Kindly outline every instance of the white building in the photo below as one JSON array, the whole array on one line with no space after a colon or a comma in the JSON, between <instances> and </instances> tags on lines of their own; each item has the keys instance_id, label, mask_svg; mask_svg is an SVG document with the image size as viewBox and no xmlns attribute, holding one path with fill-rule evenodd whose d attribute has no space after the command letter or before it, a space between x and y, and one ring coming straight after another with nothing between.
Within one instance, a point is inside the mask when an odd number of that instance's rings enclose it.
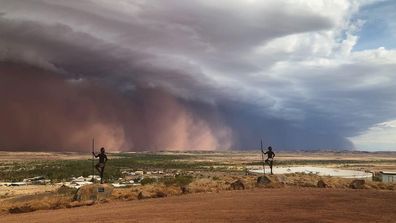
<instances>
[{"instance_id":1,"label":"white building","mask_svg":"<svg viewBox=\"0 0 396 223\"><path fill-rule=\"evenodd\" d=\"M384 183L396 183L396 172L386 171L381 171L380 174L381 181Z\"/></svg>"}]
</instances>

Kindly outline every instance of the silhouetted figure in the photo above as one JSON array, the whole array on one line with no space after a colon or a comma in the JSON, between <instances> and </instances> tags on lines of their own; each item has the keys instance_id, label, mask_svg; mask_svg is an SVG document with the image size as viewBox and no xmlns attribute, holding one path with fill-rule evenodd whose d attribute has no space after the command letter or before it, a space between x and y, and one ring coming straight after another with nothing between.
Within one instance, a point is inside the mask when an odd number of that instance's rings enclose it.
<instances>
[{"instance_id":1,"label":"silhouetted figure","mask_svg":"<svg viewBox=\"0 0 396 223\"><path fill-rule=\"evenodd\" d=\"M268 151L263 153L266 155L267 155L267 160L266 158L265 163L268 163L269 167L270 165L271 175L273 174L272 168L273 170L272 166L273 168L273 160L275 156L275 154L272 150L272 148L270 145L268 148Z\"/></svg>"},{"instance_id":2,"label":"silhouetted figure","mask_svg":"<svg viewBox=\"0 0 396 223\"><path fill-rule=\"evenodd\" d=\"M103 175L105 167L105 163L106 163L108 159L107 160L107 155L105 154L105 150L103 147L100 149L100 153L96 155L94 152L92 152L95 157L95 158L99 157L99 161L95 166L95 167L100 174L101 180L101 184L103 184Z\"/></svg>"}]
</instances>

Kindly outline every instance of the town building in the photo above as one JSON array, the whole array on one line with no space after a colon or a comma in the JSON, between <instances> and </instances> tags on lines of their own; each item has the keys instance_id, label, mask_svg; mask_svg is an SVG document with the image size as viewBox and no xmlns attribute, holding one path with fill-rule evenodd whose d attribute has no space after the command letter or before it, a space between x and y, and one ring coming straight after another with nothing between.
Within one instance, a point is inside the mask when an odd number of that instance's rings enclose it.
<instances>
[{"instance_id":1,"label":"town building","mask_svg":"<svg viewBox=\"0 0 396 223\"><path fill-rule=\"evenodd\" d=\"M396 171L381 171L379 175L380 178L383 183L396 183Z\"/></svg>"}]
</instances>

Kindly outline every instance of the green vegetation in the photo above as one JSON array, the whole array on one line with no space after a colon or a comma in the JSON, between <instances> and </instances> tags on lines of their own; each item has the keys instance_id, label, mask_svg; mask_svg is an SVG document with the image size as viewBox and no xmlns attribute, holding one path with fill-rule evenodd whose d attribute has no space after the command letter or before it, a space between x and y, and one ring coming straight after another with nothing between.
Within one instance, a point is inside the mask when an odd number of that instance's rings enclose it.
<instances>
[{"instance_id":1,"label":"green vegetation","mask_svg":"<svg viewBox=\"0 0 396 223\"><path fill-rule=\"evenodd\" d=\"M143 185L152 184L157 182L158 180L154 178L146 178L142 179L140 183Z\"/></svg>"},{"instance_id":2,"label":"green vegetation","mask_svg":"<svg viewBox=\"0 0 396 223\"><path fill-rule=\"evenodd\" d=\"M72 177L87 176L92 174L92 160L54 160L50 161L40 161L18 162L9 163L6 165L4 164L0 172L0 180L9 181L20 181L26 178L37 176L43 176L55 182L64 180L68 180ZM109 159L105 169L105 178L110 181L120 178L122 170L136 170L140 169L149 170L161 169L188 170L202 170L207 168L207 166L215 165L215 163L205 162L194 162L191 160L195 156L185 155L145 154L127 154L118 154L113 157L109 154ZM98 175L97 171L95 169L95 175Z\"/></svg>"}]
</instances>

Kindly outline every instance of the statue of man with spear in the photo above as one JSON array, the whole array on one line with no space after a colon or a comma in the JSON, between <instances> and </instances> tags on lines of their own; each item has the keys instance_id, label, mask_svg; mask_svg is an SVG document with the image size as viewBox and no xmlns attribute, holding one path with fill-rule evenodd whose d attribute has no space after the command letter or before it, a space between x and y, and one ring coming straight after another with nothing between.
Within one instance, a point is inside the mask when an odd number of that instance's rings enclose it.
<instances>
[{"instance_id":1,"label":"statue of man with spear","mask_svg":"<svg viewBox=\"0 0 396 223\"><path fill-rule=\"evenodd\" d=\"M93 151L92 153L95 158L98 158L99 156L99 161L95 166L95 167L100 174L101 182L102 185L103 183L103 175L105 167L105 163L108 161L107 156L105 152L105 150L103 147L100 149L100 153L96 155Z\"/></svg>"},{"instance_id":2,"label":"statue of man with spear","mask_svg":"<svg viewBox=\"0 0 396 223\"><path fill-rule=\"evenodd\" d=\"M266 149L269 149L265 152L263 151L262 142L261 140L261 148L263 163L263 170L265 175L265 169L264 164L267 163L270 167L271 175L273 175L273 162L275 155L276 154L272 151L272 147L270 146ZM267 158L264 162L264 155L267 155Z\"/></svg>"}]
</instances>

